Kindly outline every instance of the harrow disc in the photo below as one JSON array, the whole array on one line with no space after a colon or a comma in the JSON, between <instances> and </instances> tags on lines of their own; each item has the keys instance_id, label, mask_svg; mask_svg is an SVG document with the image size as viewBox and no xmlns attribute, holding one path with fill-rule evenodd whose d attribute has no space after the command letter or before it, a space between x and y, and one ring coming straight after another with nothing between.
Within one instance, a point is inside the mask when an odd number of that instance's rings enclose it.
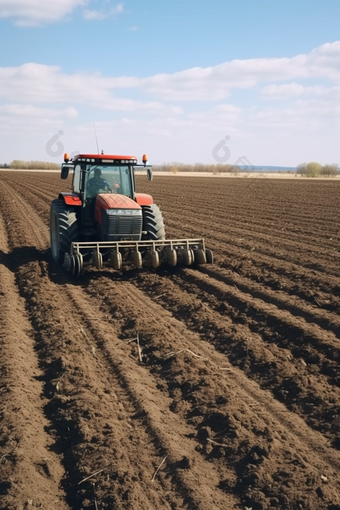
<instances>
[{"instance_id":1,"label":"harrow disc","mask_svg":"<svg viewBox=\"0 0 340 510\"><path fill-rule=\"evenodd\" d=\"M72 256L73 260L73 268L72 273L75 278L78 278L82 272L83 270L83 258L81 254L80 253L76 253L76 254Z\"/></svg>"},{"instance_id":2,"label":"harrow disc","mask_svg":"<svg viewBox=\"0 0 340 510\"><path fill-rule=\"evenodd\" d=\"M122 267L122 255L120 252L116 251L112 251L110 254L110 259L111 263L116 270L120 270Z\"/></svg>"},{"instance_id":3,"label":"harrow disc","mask_svg":"<svg viewBox=\"0 0 340 510\"><path fill-rule=\"evenodd\" d=\"M206 249L205 252L206 258L206 262L209 264L213 264L214 262L214 258L213 253L210 249Z\"/></svg>"},{"instance_id":4,"label":"harrow disc","mask_svg":"<svg viewBox=\"0 0 340 510\"><path fill-rule=\"evenodd\" d=\"M93 263L99 271L100 270L101 270L103 266L103 259L102 254L98 251L94 251L93 254Z\"/></svg>"},{"instance_id":5,"label":"harrow disc","mask_svg":"<svg viewBox=\"0 0 340 510\"><path fill-rule=\"evenodd\" d=\"M153 268L158 268L160 264L159 253L155 250L151 252L151 263Z\"/></svg>"},{"instance_id":6,"label":"harrow disc","mask_svg":"<svg viewBox=\"0 0 340 510\"><path fill-rule=\"evenodd\" d=\"M185 265L189 266L193 264L194 260L194 254L193 250L189 248L190 249L184 249L183 252L183 257L184 265Z\"/></svg>"},{"instance_id":7,"label":"harrow disc","mask_svg":"<svg viewBox=\"0 0 340 510\"><path fill-rule=\"evenodd\" d=\"M195 263L198 264L205 264L207 263L207 259L206 254L204 250L200 248L201 249L194 250L194 255Z\"/></svg>"},{"instance_id":8,"label":"harrow disc","mask_svg":"<svg viewBox=\"0 0 340 510\"><path fill-rule=\"evenodd\" d=\"M169 265L170 265L174 267L177 265L177 259L178 261L177 252L175 249L169 249L168 252L168 261Z\"/></svg>"},{"instance_id":9,"label":"harrow disc","mask_svg":"<svg viewBox=\"0 0 340 510\"><path fill-rule=\"evenodd\" d=\"M132 252L132 261L135 267L139 269L142 268L142 254L138 251L137 250Z\"/></svg>"}]
</instances>

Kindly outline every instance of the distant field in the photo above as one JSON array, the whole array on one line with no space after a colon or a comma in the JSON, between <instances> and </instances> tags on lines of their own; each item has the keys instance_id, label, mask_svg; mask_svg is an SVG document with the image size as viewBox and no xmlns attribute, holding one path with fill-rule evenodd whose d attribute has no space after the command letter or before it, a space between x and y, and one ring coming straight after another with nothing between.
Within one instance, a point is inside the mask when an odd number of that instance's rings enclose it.
<instances>
[{"instance_id":1,"label":"distant field","mask_svg":"<svg viewBox=\"0 0 340 510\"><path fill-rule=\"evenodd\" d=\"M180 172L174 173L168 172L154 171L154 176L171 177L199 177L222 178L243 179L247 178L274 179L281 179L324 180L336 180L340 181L340 174L335 177L329 177L307 178L292 172L287 173L283 172L240 172L236 174L234 173L222 173L200 172ZM60 174L60 170L16 170L11 170L11 172L29 172L34 173L38 172L53 173ZM137 170L135 175L142 175L146 172L142 170ZM6 169L0 169L0 173L2 171L9 172Z\"/></svg>"},{"instance_id":2,"label":"distant field","mask_svg":"<svg viewBox=\"0 0 340 510\"><path fill-rule=\"evenodd\" d=\"M310 180L311 178L304 177L295 173L273 172L241 172L236 174L230 173L220 173L216 174L205 172L180 172L173 174L166 172L160 172L156 171L158 172L154 172L155 175L164 176L201 177L228 178L238 179L249 178L274 179L297 179ZM312 178L312 180L318 180L322 179L331 180L340 180L340 175L334 177L324 177Z\"/></svg>"}]
</instances>

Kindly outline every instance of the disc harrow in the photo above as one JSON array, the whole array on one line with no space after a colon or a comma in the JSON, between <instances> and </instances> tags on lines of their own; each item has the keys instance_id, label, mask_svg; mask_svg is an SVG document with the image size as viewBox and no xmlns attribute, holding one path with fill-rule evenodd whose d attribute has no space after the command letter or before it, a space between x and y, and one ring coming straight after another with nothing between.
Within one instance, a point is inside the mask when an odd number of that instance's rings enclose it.
<instances>
[{"instance_id":1,"label":"disc harrow","mask_svg":"<svg viewBox=\"0 0 340 510\"><path fill-rule=\"evenodd\" d=\"M145 266L155 268L168 265L174 267L178 265L183 266L189 266L213 263L213 255L211 250L206 249L204 239L177 239L173 240L133 241L102 242L72 242L69 254L65 252L64 263L65 268L73 277L78 278L83 272L85 267L89 266L93 266L100 270L107 266L112 267L118 271L122 270L126 267L131 266L140 269Z\"/></svg>"}]
</instances>

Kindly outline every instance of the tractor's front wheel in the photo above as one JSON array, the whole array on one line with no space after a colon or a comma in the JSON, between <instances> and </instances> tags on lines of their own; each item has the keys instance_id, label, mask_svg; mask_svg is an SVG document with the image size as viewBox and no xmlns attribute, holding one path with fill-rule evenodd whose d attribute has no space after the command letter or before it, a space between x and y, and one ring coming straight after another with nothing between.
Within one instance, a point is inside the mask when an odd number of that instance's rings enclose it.
<instances>
[{"instance_id":1,"label":"tractor's front wheel","mask_svg":"<svg viewBox=\"0 0 340 510\"><path fill-rule=\"evenodd\" d=\"M152 205L142 207L143 217L143 233L142 240L165 240L165 228L162 214L159 208L156 204L150 204Z\"/></svg>"},{"instance_id":2,"label":"tractor's front wheel","mask_svg":"<svg viewBox=\"0 0 340 510\"><path fill-rule=\"evenodd\" d=\"M62 199L57 199L52 201L50 212L50 235L51 251L53 260L62 264L64 260L65 253L68 253L72 242L76 242L78 239L78 225L76 213L76 208L67 206Z\"/></svg>"}]
</instances>

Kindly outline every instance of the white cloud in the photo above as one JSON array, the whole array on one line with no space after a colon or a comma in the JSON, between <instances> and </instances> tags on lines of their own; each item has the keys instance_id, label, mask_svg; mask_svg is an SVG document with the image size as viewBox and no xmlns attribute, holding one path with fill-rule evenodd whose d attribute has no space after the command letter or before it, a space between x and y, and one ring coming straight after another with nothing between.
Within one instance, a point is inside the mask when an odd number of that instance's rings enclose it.
<instances>
[{"instance_id":1,"label":"white cloud","mask_svg":"<svg viewBox=\"0 0 340 510\"><path fill-rule=\"evenodd\" d=\"M91 0L55 0L51 1L43 0L0 0L0 18L14 18L16 26L35 26L57 22L69 15L78 7L84 8L83 16L87 20L99 20L115 17L123 12L123 3L112 5L107 0L103 0L101 9L94 9L86 8L91 2Z\"/></svg>"},{"instance_id":2,"label":"white cloud","mask_svg":"<svg viewBox=\"0 0 340 510\"><path fill-rule=\"evenodd\" d=\"M20 104L7 104L5 105L0 105L0 115L3 115L26 120L33 118L50 118L74 118L78 116L78 111L74 107L70 107L63 109L41 108L28 104L24 105Z\"/></svg>"},{"instance_id":3,"label":"white cloud","mask_svg":"<svg viewBox=\"0 0 340 510\"><path fill-rule=\"evenodd\" d=\"M290 58L268 59L234 60L214 67L202 68L194 68L171 74L159 74L145 78L140 78L131 76L105 77L98 73L84 73L64 74L60 67L43 65L34 63L27 63L19 67L0 68L0 77L1 83L0 96L14 102L19 96L21 101L34 102L82 102L117 110L148 109L155 111L162 109L162 105L158 100L175 103L181 101L224 101L235 89L242 90L264 84L262 91L263 97L293 97L323 94L327 88L323 83L340 82L340 41L321 46L308 54ZM135 89L135 94L142 93L152 97L152 101L126 99L112 94L116 89L122 89L124 96L124 89ZM307 81L320 80L324 85L316 85ZM291 83L277 83L283 81Z\"/></svg>"},{"instance_id":4,"label":"white cloud","mask_svg":"<svg viewBox=\"0 0 340 510\"><path fill-rule=\"evenodd\" d=\"M89 0L55 0L51 1L31 0L0 0L0 18L13 18L17 21L15 23L20 26L31 26L55 22L58 21L70 13L78 7L86 5Z\"/></svg>"},{"instance_id":5,"label":"white cloud","mask_svg":"<svg viewBox=\"0 0 340 510\"><path fill-rule=\"evenodd\" d=\"M123 3L120 3L112 7L103 5L105 7L99 10L91 9L85 9L84 12L84 19L90 21L98 21L110 18L114 18L118 15L124 12Z\"/></svg>"},{"instance_id":6,"label":"white cloud","mask_svg":"<svg viewBox=\"0 0 340 510\"><path fill-rule=\"evenodd\" d=\"M280 85L274 84L266 86L262 89L262 97L269 99L287 99L300 96L316 95L320 95L326 92L327 88L323 86L306 86L300 83L294 82Z\"/></svg>"},{"instance_id":7,"label":"white cloud","mask_svg":"<svg viewBox=\"0 0 340 510\"><path fill-rule=\"evenodd\" d=\"M233 60L213 67L188 69L177 73L159 74L145 78L133 76L103 76L99 73L81 72L70 74L63 72L62 67L28 63L21 66L0 68L0 129L4 147L13 146L17 151L17 132L22 133L22 140L38 138L30 150L43 151L47 140L61 129L64 133L63 142L72 149L87 150L93 142L93 121L105 150L110 150L112 143L122 151L138 150L152 153L154 163L168 160L212 162L212 149L228 135L232 162L244 155L254 164L297 164L309 157L308 150L313 151L313 158L323 163L335 160L338 153L337 135L340 125L340 42L325 44L307 54L290 58ZM37 155L14 154L9 157L5 159L37 159ZM321 135L325 141L322 146L317 143ZM268 101L284 99L274 105ZM326 146L329 153L323 155Z\"/></svg>"},{"instance_id":8,"label":"white cloud","mask_svg":"<svg viewBox=\"0 0 340 510\"><path fill-rule=\"evenodd\" d=\"M277 107L263 108L257 107L247 115L247 124L251 127L259 128L274 129L276 133L293 132L297 134L302 131L306 134L320 132L323 130L329 130L332 134L335 126L340 127L340 89L338 86L332 95L329 90L322 96L301 99L291 102L286 106L282 108Z\"/></svg>"},{"instance_id":9,"label":"white cloud","mask_svg":"<svg viewBox=\"0 0 340 510\"><path fill-rule=\"evenodd\" d=\"M144 79L141 85L148 93L153 94L166 100L190 100L194 101L201 100L221 100L229 96L233 89L247 89L264 82L273 81L299 79L310 79L319 78L325 80L340 81L340 41L325 44L307 54L298 55L291 58L265 58L238 60L233 60L213 67L203 68L198 67L171 74L160 74Z\"/></svg>"},{"instance_id":10,"label":"white cloud","mask_svg":"<svg viewBox=\"0 0 340 510\"><path fill-rule=\"evenodd\" d=\"M64 74L59 66L49 66L33 63L28 63L18 67L6 68L0 68L0 80L1 84L0 97L16 102L19 96L22 102L49 103L68 103L73 102L108 110L125 111L134 111L143 110L151 112L162 110L163 106L159 101L146 101L129 99L113 96L112 91L114 80L103 77L98 73L91 74L83 73L78 73L71 75Z\"/></svg>"},{"instance_id":11,"label":"white cloud","mask_svg":"<svg viewBox=\"0 0 340 510\"><path fill-rule=\"evenodd\" d=\"M187 122L192 126L202 129L202 132L206 130L208 125L210 133L223 133L226 135L237 131L239 124L242 120L242 110L240 107L230 104L220 104L218 106L190 113L186 117Z\"/></svg>"},{"instance_id":12,"label":"white cloud","mask_svg":"<svg viewBox=\"0 0 340 510\"><path fill-rule=\"evenodd\" d=\"M84 14L83 15L85 20L90 21L96 21L105 19L107 16L105 12L103 11L95 10L91 10L87 9L89 10L84 10Z\"/></svg>"}]
</instances>

